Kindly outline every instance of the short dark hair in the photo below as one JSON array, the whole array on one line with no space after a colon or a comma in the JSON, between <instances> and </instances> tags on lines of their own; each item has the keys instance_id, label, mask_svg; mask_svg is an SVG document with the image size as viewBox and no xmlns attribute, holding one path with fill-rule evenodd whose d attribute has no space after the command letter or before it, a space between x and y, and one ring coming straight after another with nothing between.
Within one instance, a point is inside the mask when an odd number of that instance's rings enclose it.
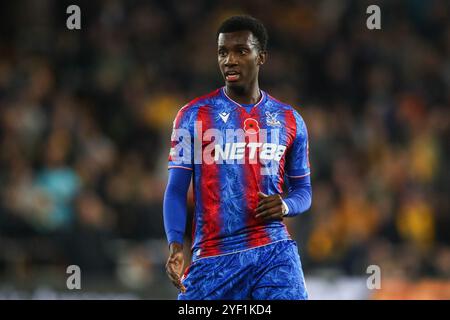
<instances>
[{"instance_id":1,"label":"short dark hair","mask_svg":"<svg viewBox=\"0 0 450 320\"><path fill-rule=\"evenodd\" d=\"M250 31L258 41L258 49L261 51L266 51L268 39L267 31L265 27L262 22L255 18L251 16L247 15L240 15L236 16L233 16L224 21L219 28L216 35L217 40L220 33L227 33L241 31Z\"/></svg>"}]
</instances>

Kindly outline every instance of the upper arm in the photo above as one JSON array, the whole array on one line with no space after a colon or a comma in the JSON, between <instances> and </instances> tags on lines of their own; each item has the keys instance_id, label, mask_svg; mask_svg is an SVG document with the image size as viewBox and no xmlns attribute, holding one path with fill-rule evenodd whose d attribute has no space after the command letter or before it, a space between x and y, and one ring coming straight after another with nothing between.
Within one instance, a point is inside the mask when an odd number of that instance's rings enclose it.
<instances>
[{"instance_id":1,"label":"upper arm","mask_svg":"<svg viewBox=\"0 0 450 320\"><path fill-rule=\"evenodd\" d=\"M192 176L192 170L186 170L182 168L175 167L169 169L167 189L171 191L169 192L173 195L177 194L181 196L186 196L188 191Z\"/></svg>"},{"instance_id":2,"label":"upper arm","mask_svg":"<svg viewBox=\"0 0 450 320\"><path fill-rule=\"evenodd\" d=\"M295 136L291 146L288 149L287 159L286 166L286 173L288 177L293 178L297 178L304 177L310 174L309 151L308 133L306 125L303 119L297 111L293 110L293 116L294 114L296 128L295 132Z\"/></svg>"},{"instance_id":3,"label":"upper arm","mask_svg":"<svg viewBox=\"0 0 450 320\"><path fill-rule=\"evenodd\" d=\"M173 127L171 137L171 146L168 161L168 168L180 168L189 170L193 170L194 159L193 152L193 136L194 132L193 127L193 111L188 107L183 107L178 113L173 122Z\"/></svg>"}]
</instances>

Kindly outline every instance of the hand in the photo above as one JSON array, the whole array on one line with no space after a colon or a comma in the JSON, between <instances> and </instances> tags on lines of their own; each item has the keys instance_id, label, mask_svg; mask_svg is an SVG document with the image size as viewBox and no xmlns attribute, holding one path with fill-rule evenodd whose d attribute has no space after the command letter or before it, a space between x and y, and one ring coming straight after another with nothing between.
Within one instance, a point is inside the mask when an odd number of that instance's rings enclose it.
<instances>
[{"instance_id":1,"label":"hand","mask_svg":"<svg viewBox=\"0 0 450 320\"><path fill-rule=\"evenodd\" d=\"M261 192L258 192L258 196L259 200L258 205L255 211L257 213L255 217L257 218L261 218L266 221L271 220L277 220L282 221L284 216L283 209L283 204L281 195L277 194L271 195L267 195Z\"/></svg>"},{"instance_id":2,"label":"hand","mask_svg":"<svg viewBox=\"0 0 450 320\"><path fill-rule=\"evenodd\" d=\"M186 287L182 284L180 276L182 275L184 264L183 245L176 243L170 243L170 250L169 257L166 264L166 272L169 278L172 282L182 293L186 293Z\"/></svg>"}]
</instances>

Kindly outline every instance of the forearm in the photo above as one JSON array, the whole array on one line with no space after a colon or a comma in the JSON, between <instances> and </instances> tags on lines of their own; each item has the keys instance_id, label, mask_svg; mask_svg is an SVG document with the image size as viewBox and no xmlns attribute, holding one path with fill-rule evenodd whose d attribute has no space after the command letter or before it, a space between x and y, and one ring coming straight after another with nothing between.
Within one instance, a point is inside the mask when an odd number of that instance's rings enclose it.
<instances>
[{"instance_id":1,"label":"forearm","mask_svg":"<svg viewBox=\"0 0 450 320\"><path fill-rule=\"evenodd\" d=\"M295 216L302 213L306 211L310 208L312 200L312 190L309 176L301 178L293 178L289 179L289 184L288 193L287 197L283 199L287 206L289 210L286 216L289 217Z\"/></svg>"},{"instance_id":2,"label":"forearm","mask_svg":"<svg viewBox=\"0 0 450 320\"><path fill-rule=\"evenodd\" d=\"M174 168L169 170L169 177L167 186L164 197L163 212L164 220L164 224L167 240L169 244L176 243L182 245L185 231L187 214L187 193L189 186L192 173L187 170Z\"/></svg>"}]
</instances>

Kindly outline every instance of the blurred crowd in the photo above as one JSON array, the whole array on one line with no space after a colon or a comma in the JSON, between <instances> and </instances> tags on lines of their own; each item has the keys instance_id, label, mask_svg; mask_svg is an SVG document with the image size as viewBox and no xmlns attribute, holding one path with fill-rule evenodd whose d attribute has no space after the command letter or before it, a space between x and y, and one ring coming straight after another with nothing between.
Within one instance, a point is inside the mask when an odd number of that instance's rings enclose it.
<instances>
[{"instance_id":1,"label":"blurred crowd","mask_svg":"<svg viewBox=\"0 0 450 320\"><path fill-rule=\"evenodd\" d=\"M369 264L378 264L385 274L395 277L450 277L450 209L448 199L449 170L450 40L449 3L444 0L418 1L381 1L382 30L367 30L366 23L368 1L174 1L80 1L82 30L67 30L66 9L73 1L46 1L1 2L0 36L0 278L26 280L39 269L77 264L91 278L117 279L130 286L150 284L164 264L167 251L162 219L162 199L166 182L168 149L173 118L183 103L223 85L217 66L215 32L221 21L233 14L250 13L264 22L269 32L269 60L261 71L261 87L272 95L295 106L306 121L309 133L314 205L308 213L287 222L291 234L297 239L306 274L335 274L362 275Z\"/></svg>"}]
</instances>

